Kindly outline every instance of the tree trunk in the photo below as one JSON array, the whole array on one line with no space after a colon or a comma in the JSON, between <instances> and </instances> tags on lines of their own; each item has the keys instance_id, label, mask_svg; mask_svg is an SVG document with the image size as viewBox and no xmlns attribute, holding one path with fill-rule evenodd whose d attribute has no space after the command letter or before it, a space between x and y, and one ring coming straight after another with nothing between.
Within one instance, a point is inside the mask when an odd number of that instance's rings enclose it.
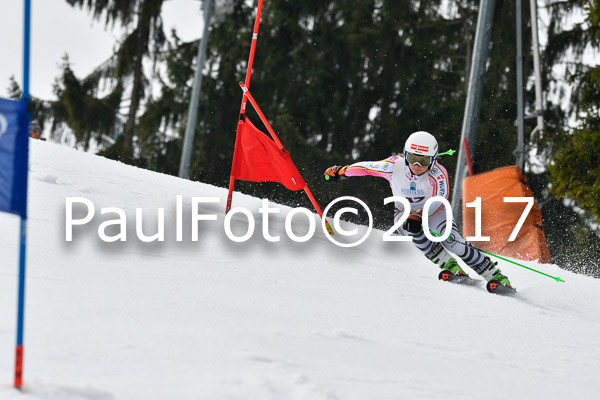
<instances>
[{"instance_id":1,"label":"tree trunk","mask_svg":"<svg viewBox=\"0 0 600 400\"><path fill-rule=\"evenodd\" d=\"M149 30L145 27L138 26L138 37L134 61L133 76L133 81L130 98L131 98L126 124L123 130L121 148L124 158L129 159L133 159L133 139L135 135L135 131L137 122L137 115L143 95L143 60L148 44Z\"/></svg>"}]
</instances>

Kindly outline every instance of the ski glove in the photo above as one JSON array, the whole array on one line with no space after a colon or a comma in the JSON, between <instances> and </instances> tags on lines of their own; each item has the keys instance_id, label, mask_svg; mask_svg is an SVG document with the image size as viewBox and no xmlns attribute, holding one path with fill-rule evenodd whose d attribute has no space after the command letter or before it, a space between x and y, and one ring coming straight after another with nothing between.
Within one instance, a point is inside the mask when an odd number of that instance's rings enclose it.
<instances>
[{"instance_id":1,"label":"ski glove","mask_svg":"<svg viewBox=\"0 0 600 400\"><path fill-rule=\"evenodd\" d=\"M413 234L417 234L422 231L422 214L423 208L411 213L410 214L403 224L403 229Z\"/></svg>"},{"instance_id":2,"label":"ski glove","mask_svg":"<svg viewBox=\"0 0 600 400\"><path fill-rule=\"evenodd\" d=\"M342 167L340 166L333 166L329 168L324 172L324 180L327 182L332 182L336 180L341 176L344 177L344 174L346 170L347 166Z\"/></svg>"}]
</instances>

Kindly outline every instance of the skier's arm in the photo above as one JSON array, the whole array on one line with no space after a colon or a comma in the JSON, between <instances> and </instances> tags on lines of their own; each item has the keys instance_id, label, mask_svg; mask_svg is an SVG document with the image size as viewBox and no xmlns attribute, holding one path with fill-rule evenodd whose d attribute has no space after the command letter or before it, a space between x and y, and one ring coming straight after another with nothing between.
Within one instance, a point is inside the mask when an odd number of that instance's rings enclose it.
<instances>
[{"instance_id":1,"label":"skier's arm","mask_svg":"<svg viewBox=\"0 0 600 400\"><path fill-rule=\"evenodd\" d=\"M395 163L398 158L397 156L392 156L380 161L368 161L358 162L347 166L344 172L344 176L348 177L361 176L371 176L382 177L390 181L391 181Z\"/></svg>"},{"instance_id":2,"label":"skier's arm","mask_svg":"<svg viewBox=\"0 0 600 400\"><path fill-rule=\"evenodd\" d=\"M433 167L431 171L429 179L433 187L433 193L432 197L439 196L448 199L449 197L449 181L448 174L445 168L436 162ZM438 203L440 207L434 208L430 208L436 210L429 215L432 216L439 213L444 207L443 203Z\"/></svg>"}]
</instances>

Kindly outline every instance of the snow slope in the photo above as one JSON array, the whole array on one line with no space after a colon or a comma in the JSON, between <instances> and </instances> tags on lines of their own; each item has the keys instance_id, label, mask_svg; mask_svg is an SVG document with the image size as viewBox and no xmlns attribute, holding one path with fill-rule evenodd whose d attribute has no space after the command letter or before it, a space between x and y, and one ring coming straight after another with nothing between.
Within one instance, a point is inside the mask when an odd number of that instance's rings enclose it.
<instances>
[{"instance_id":1,"label":"snow slope","mask_svg":"<svg viewBox=\"0 0 600 400\"><path fill-rule=\"evenodd\" d=\"M226 190L135 168L49 143L32 141L30 172L24 392L11 388L15 342L18 218L2 213L0 219L0 399L448 399L513 398L532 399L595 398L600 390L600 281L566 272L553 265L527 264L564 280L564 284L506 263L501 267L520 292L516 299L490 295L483 288L454 285L437 280L437 270L409 243L383 243L381 231L374 231L366 242L355 248L341 248L330 243L320 229L307 243L294 243L283 231L287 206L269 217L269 233L281 236L281 242L269 243L261 234L261 200L235 193L233 205L248 208L257 219L253 237L246 243L232 243L223 230ZM65 242L65 197L84 196L96 205L96 215L89 225L74 228L74 242ZM100 215L101 207L120 207L127 213L127 242L104 243L98 236L98 226L115 215ZM218 213L218 221L200 221L200 241L191 241L191 196L218 196L221 202L201 205L203 213ZM144 243L135 236L135 207L144 208L144 231L148 235L157 231L157 208L165 208L165 242ZM175 195L183 195L184 241L175 241ZM233 233L240 236L247 230L247 218L238 214L232 219ZM308 231L306 217L296 215L294 232L299 235Z\"/></svg>"}]
</instances>

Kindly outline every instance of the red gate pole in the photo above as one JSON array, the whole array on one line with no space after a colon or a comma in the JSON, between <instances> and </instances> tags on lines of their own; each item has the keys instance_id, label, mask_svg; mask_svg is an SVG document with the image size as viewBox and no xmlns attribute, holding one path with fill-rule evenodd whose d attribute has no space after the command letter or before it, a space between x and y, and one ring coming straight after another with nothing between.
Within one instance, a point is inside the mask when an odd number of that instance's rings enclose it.
<instances>
[{"instance_id":1,"label":"red gate pole","mask_svg":"<svg viewBox=\"0 0 600 400\"><path fill-rule=\"evenodd\" d=\"M246 102L246 95L244 92L242 99L240 112L236 132L236 141L234 147L234 153L231 172L228 196L227 200L226 213L228 213L231 208L232 196L235 180L233 173L236 157L235 157L237 149L237 140L242 127L243 127L245 118ZM262 10L263 0L258 0L258 2L255 20L249 57L245 81L245 86L249 87L251 76L254 57L258 35L261 14Z\"/></svg>"},{"instance_id":2,"label":"red gate pole","mask_svg":"<svg viewBox=\"0 0 600 400\"><path fill-rule=\"evenodd\" d=\"M474 174L474 173L471 161L468 145L466 136L463 140L463 142L468 170L469 176L475 175Z\"/></svg>"},{"instance_id":3,"label":"red gate pole","mask_svg":"<svg viewBox=\"0 0 600 400\"><path fill-rule=\"evenodd\" d=\"M272 138L279 148L280 150L284 149L284 148L270 124L253 97L250 92L246 85L241 81L239 84L243 91L245 96L250 102L263 123L266 127L268 131Z\"/></svg>"},{"instance_id":4,"label":"red gate pole","mask_svg":"<svg viewBox=\"0 0 600 400\"><path fill-rule=\"evenodd\" d=\"M285 150L283 146L267 119L254 99L246 85L242 81L239 84L243 91L245 96L250 102L276 144L280 150ZM306 183L303 189L311 202L322 219L325 219L325 223L327 230L332 236L334 233L330 225L323 215L323 213L307 185Z\"/></svg>"}]
</instances>

